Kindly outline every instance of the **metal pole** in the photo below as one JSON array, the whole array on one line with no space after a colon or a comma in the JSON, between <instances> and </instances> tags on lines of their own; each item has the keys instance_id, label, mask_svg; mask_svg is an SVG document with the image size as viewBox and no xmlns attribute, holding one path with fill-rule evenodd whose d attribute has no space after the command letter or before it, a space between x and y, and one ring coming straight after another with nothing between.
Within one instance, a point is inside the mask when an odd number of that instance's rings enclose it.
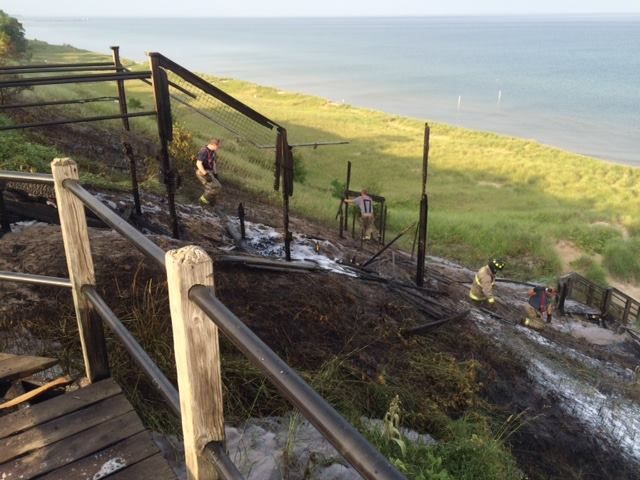
<instances>
[{"instance_id":1,"label":"metal pole","mask_svg":"<svg viewBox=\"0 0 640 480\"><path fill-rule=\"evenodd\" d=\"M156 261L163 269L165 265L165 254L164 250L154 243L101 202L89 192L80 185L77 181L65 180L63 186L81 200L84 205L92 211L104 222L127 239L140 251L148 257Z\"/></svg>"},{"instance_id":2,"label":"metal pole","mask_svg":"<svg viewBox=\"0 0 640 480\"><path fill-rule=\"evenodd\" d=\"M105 302L92 285L86 285L82 287L82 292L93 306L99 315L111 330L122 343L128 352L151 380L175 413L180 417L180 406L178 390L175 387L153 361Z\"/></svg>"},{"instance_id":3,"label":"metal pole","mask_svg":"<svg viewBox=\"0 0 640 480\"><path fill-rule=\"evenodd\" d=\"M365 478L379 480L404 478L388 461L363 438L361 434L338 413L293 370L281 359L217 298L211 288L196 284L189 292L189 298L199 306L242 353L269 378L280 392L300 410L303 414L355 469Z\"/></svg>"},{"instance_id":4,"label":"metal pole","mask_svg":"<svg viewBox=\"0 0 640 480\"><path fill-rule=\"evenodd\" d=\"M40 285L53 286L67 288L72 288L72 285L69 279L65 278L54 277L38 275L1 271L0 271L0 280L1 280L19 283L26 283L36 285Z\"/></svg>"}]
</instances>

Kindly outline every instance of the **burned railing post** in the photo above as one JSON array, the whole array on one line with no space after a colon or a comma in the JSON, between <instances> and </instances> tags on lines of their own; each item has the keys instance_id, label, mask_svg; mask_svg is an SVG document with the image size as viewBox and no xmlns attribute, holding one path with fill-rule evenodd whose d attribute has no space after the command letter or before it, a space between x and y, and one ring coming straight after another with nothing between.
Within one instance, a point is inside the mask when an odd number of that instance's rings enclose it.
<instances>
[{"instance_id":1,"label":"burned railing post","mask_svg":"<svg viewBox=\"0 0 640 480\"><path fill-rule=\"evenodd\" d=\"M11 230L10 222L7 216L4 200L4 195L5 183L0 180L0 233L10 232Z\"/></svg>"},{"instance_id":2,"label":"burned railing post","mask_svg":"<svg viewBox=\"0 0 640 480\"><path fill-rule=\"evenodd\" d=\"M426 251L428 216L428 201L426 191L428 165L430 126L425 124L423 159L422 186L422 190L420 206L420 214L418 232L418 243L417 262L416 283L418 287L424 285L424 275Z\"/></svg>"},{"instance_id":3,"label":"burned railing post","mask_svg":"<svg viewBox=\"0 0 640 480\"><path fill-rule=\"evenodd\" d=\"M288 143L286 130L282 127L278 127L277 143L276 148L276 165L280 167L279 171L282 178L283 217L284 242L285 250L285 257L287 261L291 261L291 250L292 234L289 230L289 199L293 194L293 188L294 174L292 150ZM278 172L276 172L276 190L279 185L278 178Z\"/></svg>"},{"instance_id":4,"label":"burned railing post","mask_svg":"<svg viewBox=\"0 0 640 480\"><path fill-rule=\"evenodd\" d=\"M193 480L218 479L213 463L208 461L204 448L211 442L224 442L224 423L218 328L196 304L189 299L189 292L194 285L203 286L213 291L214 286L213 263L202 247L189 246L167 252L165 256L176 365L187 472L187 478Z\"/></svg>"},{"instance_id":5,"label":"burned railing post","mask_svg":"<svg viewBox=\"0 0 640 480\"><path fill-rule=\"evenodd\" d=\"M58 158L53 161L51 165L54 182L59 217L69 275L72 286L72 292L87 377L91 383L109 377L109 366L102 322L95 314L88 299L82 294L82 287L88 285L95 286L94 266L91 254L86 217L83 202L65 188L64 183L68 180L78 180L79 176L76 163L71 158Z\"/></svg>"},{"instance_id":6,"label":"burned railing post","mask_svg":"<svg viewBox=\"0 0 640 480\"><path fill-rule=\"evenodd\" d=\"M137 170L135 158L132 147L127 141L123 141L123 146L127 157L130 163L130 172L135 211L137 215L142 215L138 183L137 176ZM128 111L125 86L123 80L116 80L120 111L122 118L122 122L123 128L126 132L130 132L130 125L128 117ZM124 72L125 70L121 63L119 51L119 46L111 46L113 61L115 68L118 73Z\"/></svg>"},{"instance_id":7,"label":"burned railing post","mask_svg":"<svg viewBox=\"0 0 640 480\"><path fill-rule=\"evenodd\" d=\"M351 161L347 161L347 173L345 187L345 191L342 198L346 199L348 197L348 193L350 188L351 172L352 165ZM349 210L348 203L344 202L344 225L343 230L348 232L349 228L348 227Z\"/></svg>"},{"instance_id":8,"label":"burned railing post","mask_svg":"<svg viewBox=\"0 0 640 480\"><path fill-rule=\"evenodd\" d=\"M238 208L238 215L240 223L240 227L241 239L244 240L246 239L245 222L245 212L244 208L243 203L239 203Z\"/></svg>"},{"instance_id":9,"label":"burned railing post","mask_svg":"<svg viewBox=\"0 0 640 480\"><path fill-rule=\"evenodd\" d=\"M168 149L168 142L173 140L172 134L173 130L170 101L168 86L168 80L166 72L161 68L159 60L159 54L155 53L149 53L152 82L157 116L158 132L161 145L160 156L160 160L163 177L167 192L169 211L172 224L172 231L174 238L179 238L179 228L176 208L175 203L175 195L178 181L177 172L171 166Z\"/></svg>"}]
</instances>

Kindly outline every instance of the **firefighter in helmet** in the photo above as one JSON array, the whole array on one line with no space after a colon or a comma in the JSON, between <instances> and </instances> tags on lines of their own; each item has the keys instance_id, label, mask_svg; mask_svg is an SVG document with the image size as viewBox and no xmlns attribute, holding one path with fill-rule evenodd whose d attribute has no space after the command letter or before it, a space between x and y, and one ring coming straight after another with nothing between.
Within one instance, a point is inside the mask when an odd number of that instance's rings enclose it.
<instances>
[{"instance_id":1,"label":"firefighter in helmet","mask_svg":"<svg viewBox=\"0 0 640 480\"><path fill-rule=\"evenodd\" d=\"M495 284L496 272L503 270L505 265L503 261L496 258L491 258L488 263L478 270L471 285L469 296L473 302L482 306L486 306L493 308L495 304L495 299L493 295L493 289Z\"/></svg>"}]
</instances>

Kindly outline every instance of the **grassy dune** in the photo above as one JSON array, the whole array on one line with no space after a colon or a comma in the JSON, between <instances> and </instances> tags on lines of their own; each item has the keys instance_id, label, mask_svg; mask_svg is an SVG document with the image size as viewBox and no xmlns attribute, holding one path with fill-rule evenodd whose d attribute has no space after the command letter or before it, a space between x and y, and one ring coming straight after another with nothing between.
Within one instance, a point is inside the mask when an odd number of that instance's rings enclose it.
<instances>
[{"instance_id":1,"label":"grassy dune","mask_svg":"<svg viewBox=\"0 0 640 480\"><path fill-rule=\"evenodd\" d=\"M604 268L621 280L640 281L640 263L635 254L640 248L640 171L634 168L608 163L525 140L470 130L430 122L431 140L428 192L430 203L428 253L449 257L475 268L492 255L504 256L508 263L505 275L531 279L550 279L560 272L560 260L553 246L560 240L570 241L594 260L590 266L602 280ZM290 143L341 140L350 141L348 145L295 150L307 174L303 184L297 185L292 203L294 210L328 223L333 221L338 201L331 196L333 180L344 181L347 160L353 163L352 186L356 188L367 186L370 191L385 196L389 202L390 228L396 231L416 220L420 189L424 122L328 101L317 97L281 91L233 79L205 77L214 84L288 128ZM226 143L222 153L222 176L256 191L272 192L271 153L262 160L248 161L245 148L201 116L175 109L176 120L193 133L198 144L214 134L222 136ZM67 47L57 47L35 42L33 61L63 62L97 60L100 55ZM76 87L60 86L39 88L38 94L52 97L113 95L116 90L112 85L86 84ZM144 109L153 107L150 88L140 82L130 82L127 95L140 101ZM154 121L150 119L133 119L133 129L155 135ZM114 110L113 104L90 104L82 108L98 113ZM411 238L406 238L404 246L410 245ZM131 65L135 69L147 65ZM117 129L118 122L109 122Z\"/></svg>"}]
</instances>

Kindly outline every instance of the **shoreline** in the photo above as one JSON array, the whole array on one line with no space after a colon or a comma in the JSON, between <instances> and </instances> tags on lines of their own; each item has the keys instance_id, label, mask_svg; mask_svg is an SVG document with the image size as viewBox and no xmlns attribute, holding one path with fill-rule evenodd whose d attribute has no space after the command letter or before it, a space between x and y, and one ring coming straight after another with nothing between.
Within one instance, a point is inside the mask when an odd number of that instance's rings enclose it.
<instances>
[{"instance_id":1,"label":"shoreline","mask_svg":"<svg viewBox=\"0 0 640 480\"><path fill-rule=\"evenodd\" d=\"M145 18L131 17L93 17L78 21L46 17L22 17L28 37L47 39L48 43L81 45L83 49L109 54L108 45L120 43L122 57L144 62L143 51L159 51L189 69L223 78L242 79L257 85L308 95L400 116L527 140L607 162L635 167L640 165L640 142L632 126L640 122L634 103L634 87L628 84L636 69L633 64L623 70L618 57L609 57L615 42L610 43L592 66L570 55L546 54L550 44L544 42L532 52L523 41L530 36L557 33L573 48L591 48L591 41L573 42L574 36L585 32L585 23L569 18L566 25L539 17L494 17L439 17L414 17L272 18L259 20L254 18L188 19L172 17ZM615 36L616 41L637 39L634 30L640 16L615 20L605 15L585 16L602 19L594 34ZM491 53L490 47L503 37L515 44L503 54ZM218 32L214 40L198 32L205 23ZM186 24L192 30L187 35L181 30ZM554 75L558 66L566 66L566 70ZM618 23L625 33L615 34ZM472 42L466 49L461 43L466 40ZM514 29L525 31L510 37ZM396 40L397 34L404 31L402 40Z\"/></svg>"}]
</instances>

